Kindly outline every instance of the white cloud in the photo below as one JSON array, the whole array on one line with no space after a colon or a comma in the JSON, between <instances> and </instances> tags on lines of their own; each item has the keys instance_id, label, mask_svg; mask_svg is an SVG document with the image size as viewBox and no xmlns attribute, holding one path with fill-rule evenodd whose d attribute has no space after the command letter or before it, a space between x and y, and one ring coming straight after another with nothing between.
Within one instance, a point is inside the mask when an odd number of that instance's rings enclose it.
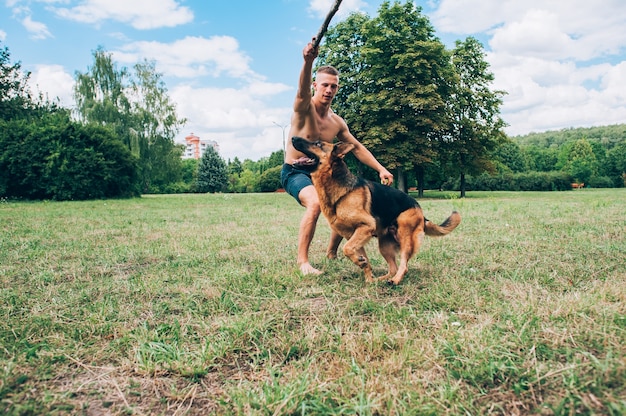
<instances>
[{"instance_id":1,"label":"white cloud","mask_svg":"<svg viewBox=\"0 0 626 416\"><path fill-rule=\"evenodd\" d=\"M506 90L508 94L504 99L502 114L505 121L510 125L506 132L513 135L571 127L620 123L626 120L626 62L617 65L603 64L580 67L573 61L560 62L543 59L490 54L489 59L492 64L492 69L496 75L494 88Z\"/></svg>"},{"instance_id":2,"label":"white cloud","mask_svg":"<svg viewBox=\"0 0 626 416\"><path fill-rule=\"evenodd\" d=\"M57 15L67 19L88 23L96 23L110 19L129 24L136 29L151 29L163 27L172 27L187 23L193 20L194 14L188 7L182 6L177 1L171 0L84 0L78 6L67 8L54 8Z\"/></svg>"},{"instance_id":3,"label":"white cloud","mask_svg":"<svg viewBox=\"0 0 626 416\"><path fill-rule=\"evenodd\" d=\"M544 10L530 10L521 20L508 23L495 31L493 36L489 43L493 51L505 51L512 54L536 57L559 58L571 58L575 53L575 41L559 27L559 16L554 13Z\"/></svg>"},{"instance_id":4,"label":"white cloud","mask_svg":"<svg viewBox=\"0 0 626 416\"><path fill-rule=\"evenodd\" d=\"M240 130L263 125L265 116L263 112L265 103L244 89L224 88L195 88L188 85L184 85L175 88L172 92L172 98L178 103L177 108L192 122L203 125L217 131L236 129Z\"/></svg>"},{"instance_id":5,"label":"white cloud","mask_svg":"<svg viewBox=\"0 0 626 416\"><path fill-rule=\"evenodd\" d=\"M487 59L495 76L494 88L507 91L502 108L502 116L509 125L508 134L524 134L529 132L580 126L610 124L622 122L626 119L626 62L609 63L606 58L623 52L626 47L626 3L609 0L590 2L583 0L529 0L522 2L515 0L441 0L437 9L431 16L437 30L458 35L487 35Z\"/></svg>"},{"instance_id":6,"label":"white cloud","mask_svg":"<svg viewBox=\"0 0 626 416\"><path fill-rule=\"evenodd\" d=\"M603 97L609 105L616 106L626 107L626 62L622 62L619 64L611 67L607 70L602 78L601 85L602 88L605 93ZM626 119L624 116L622 122Z\"/></svg>"},{"instance_id":7,"label":"white cloud","mask_svg":"<svg viewBox=\"0 0 626 416\"><path fill-rule=\"evenodd\" d=\"M6 0L6 7L11 8L15 6L21 0Z\"/></svg>"},{"instance_id":8,"label":"white cloud","mask_svg":"<svg viewBox=\"0 0 626 416\"><path fill-rule=\"evenodd\" d=\"M118 51L113 52L114 59L123 63L134 63L144 58L156 61L160 71L168 75L183 78L189 78L201 76L208 76L217 77L221 75L226 75L237 78L250 77L258 77L249 67L250 58L243 52L239 50L239 45L236 39L228 36L214 36L210 38L196 37L186 37L171 43L149 42L134 42L125 46Z\"/></svg>"},{"instance_id":9,"label":"white cloud","mask_svg":"<svg viewBox=\"0 0 626 416\"><path fill-rule=\"evenodd\" d=\"M619 2L612 0L598 0L591 2L584 0L527 0L523 2L515 0L441 0L438 8L432 15L433 22L437 29L444 32L465 35L486 32L494 36L490 45L494 51L505 50L511 52L517 49L536 52L546 55L551 51L557 54L554 58L561 58L563 53L560 47L565 47L570 57L583 60L609 53L616 53L626 44L626 31L622 30L626 22L626 2Z\"/></svg>"},{"instance_id":10,"label":"white cloud","mask_svg":"<svg viewBox=\"0 0 626 416\"><path fill-rule=\"evenodd\" d=\"M6 40L7 34L5 31L1 30L0 31L0 41L4 41Z\"/></svg>"},{"instance_id":11,"label":"white cloud","mask_svg":"<svg viewBox=\"0 0 626 416\"><path fill-rule=\"evenodd\" d=\"M274 95L292 89L286 85L254 82L240 88L196 88L190 85L181 85L174 88L170 96L177 104L178 113L189 120L176 141L182 142L185 136L192 132L204 139L216 140L220 146L220 154L231 159L237 156L241 159L248 158L256 160L282 148L282 130L272 123L287 120L291 112L290 108L278 108L268 104Z\"/></svg>"},{"instance_id":12,"label":"white cloud","mask_svg":"<svg viewBox=\"0 0 626 416\"><path fill-rule=\"evenodd\" d=\"M22 19L22 24L25 28L31 35L32 39L45 39L53 36L52 35L44 23L33 21L30 15L29 15Z\"/></svg>"},{"instance_id":13,"label":"white cloud","mask_svg":"<svg viewBox=\"0 0 626 416\"><path fill-rule=\"evenodd\" d=\"M72 94L74 82L73 78L61 65L38 65L31 74L30 82L35 92L40 92L45 95L51 100L59 99L61 105L67 108L73 107L74 102Z\"/></svg>"}]
</instances>

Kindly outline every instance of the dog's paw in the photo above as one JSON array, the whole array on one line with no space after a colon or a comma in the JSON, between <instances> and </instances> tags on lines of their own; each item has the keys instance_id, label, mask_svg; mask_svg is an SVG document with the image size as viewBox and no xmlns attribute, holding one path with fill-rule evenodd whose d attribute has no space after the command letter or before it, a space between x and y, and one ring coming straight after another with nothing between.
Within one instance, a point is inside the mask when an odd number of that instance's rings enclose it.
<instances>
[{"instance_id":1,"label":"dog's paw","mask_svg":"<svg viewBox=\"0 0 626 416\"><path fill-rule=\"evenodd\" d=\"M367 267L369 263L367 258L363 256L359 256L357 260L358 260L358 264L361 269L362 267L362 269Z\"/></svg>"}]
</instances>

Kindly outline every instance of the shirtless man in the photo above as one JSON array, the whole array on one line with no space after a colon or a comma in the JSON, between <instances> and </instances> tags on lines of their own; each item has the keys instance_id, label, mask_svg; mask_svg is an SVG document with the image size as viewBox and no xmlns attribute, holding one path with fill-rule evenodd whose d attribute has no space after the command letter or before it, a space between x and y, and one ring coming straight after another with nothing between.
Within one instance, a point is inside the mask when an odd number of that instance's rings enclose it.
<instances>
[{"instance_id":1,"label":"shirtless man","mask_svg":"<svg viewBox=\"0 0 626 416\"><path fill-rule=\"evenodd\" d=\"M336 139L354 144L353 152L357 159L378 172L382 183L389 185L393 182L393 175L379 163L376 159L350 132L344 119L334 113L330 106L338 90L339 77L336 69L329 66L318 68L315 79L312 83L312 65L319 51L310 42L303 50L304 63L300 74L298 90L295 99L289 137L299 136L311 141L319 140L331 143ZM304 169L297 168L293 164L306 156L294 148L290 140L288 140L285 156L285 161L281 173L281 181L284 189L298 201L306 209L299 228L297 262L302 274L320 274L321 272L310 264L308 254L319 216L321 212L318 196L308 172ZM327 252L327 258L335 258L342 236L332 232ZM314 95L310 93L313 85Z\"/></svg>"}]
</instances>

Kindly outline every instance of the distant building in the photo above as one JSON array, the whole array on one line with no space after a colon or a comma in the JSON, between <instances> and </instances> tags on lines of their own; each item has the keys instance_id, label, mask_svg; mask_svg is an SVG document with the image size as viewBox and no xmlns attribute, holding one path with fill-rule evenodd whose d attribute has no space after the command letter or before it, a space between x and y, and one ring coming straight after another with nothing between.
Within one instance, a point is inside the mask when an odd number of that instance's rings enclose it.
<instances>
[{"instance_id":1,"label":"distant building","mask_svg":"<svg viewBox=\"0 0 626 416\"><path fill-rule=\"evenodd\" d=\"M219 153L219 146L217 142L212 140L202 140L192 132L189 136L185 137L186 145L185 149L182 156L183 159L200 159L203 155L209 146L214 148Z\"/></svg>"}]
</instances>

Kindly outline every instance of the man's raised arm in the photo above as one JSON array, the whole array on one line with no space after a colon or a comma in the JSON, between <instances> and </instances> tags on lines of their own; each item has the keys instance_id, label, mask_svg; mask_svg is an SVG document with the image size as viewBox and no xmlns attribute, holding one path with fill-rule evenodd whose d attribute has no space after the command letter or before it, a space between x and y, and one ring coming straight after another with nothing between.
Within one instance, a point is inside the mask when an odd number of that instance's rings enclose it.
<instances>
[{"instance_id":1,"label":"man's raised arm","mask_svg":"<svg viewBox=\"0 0 626 416\"><path fill-rule=\"evenodd\" d=\"M318 54L318 49L313 47L312 43L310 43L303 49L303 55L304 61L299 80L298 89L294 104L294 112L300 112L307 111L311 103L311 97L312 73L313 63Z\"/></svg>"}]
</instances>

